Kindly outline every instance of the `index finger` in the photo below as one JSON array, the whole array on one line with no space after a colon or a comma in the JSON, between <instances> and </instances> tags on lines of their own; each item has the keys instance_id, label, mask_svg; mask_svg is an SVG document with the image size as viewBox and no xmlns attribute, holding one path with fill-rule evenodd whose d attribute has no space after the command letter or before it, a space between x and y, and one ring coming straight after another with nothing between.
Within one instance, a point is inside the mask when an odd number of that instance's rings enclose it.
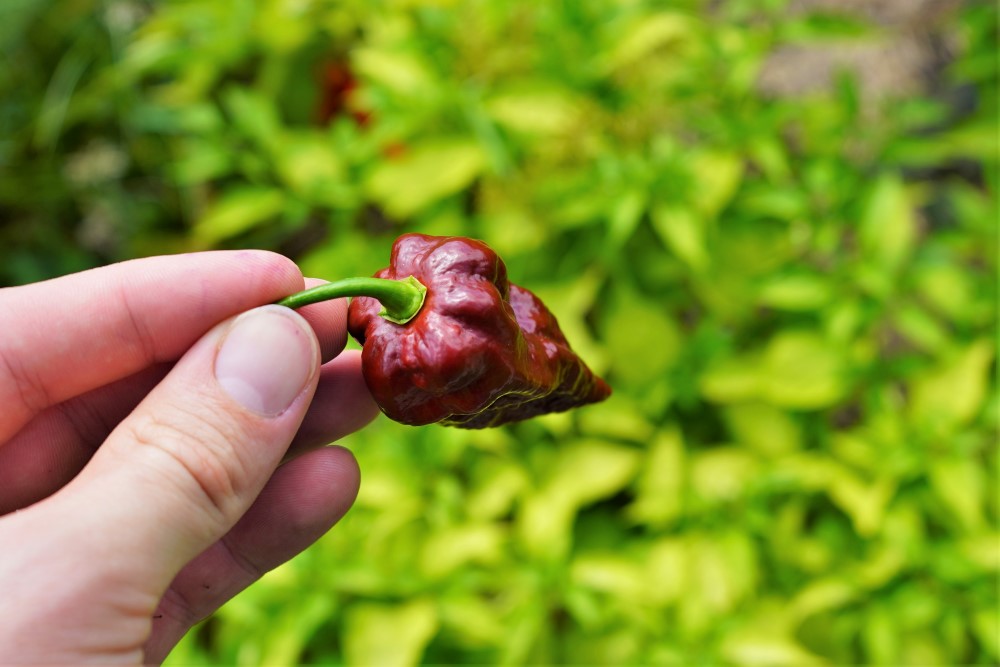
<instances>
[{"instance_id":1,"label":"index finger","mask_svg":"<svg viewBox=\"0 0 1000 667\"><path fill-rule=\"evenodd\" d=\"M5 407L0 419L0 444L14 434L37 413L52 405L130 375L155 363L175 360L215 324L238 313L275 300L303 288L303 277L295 264L283 256L266 251L245 250L208 252L134 260L30 285L0 290L0 405Z\"/></svg>"}]
</instances>

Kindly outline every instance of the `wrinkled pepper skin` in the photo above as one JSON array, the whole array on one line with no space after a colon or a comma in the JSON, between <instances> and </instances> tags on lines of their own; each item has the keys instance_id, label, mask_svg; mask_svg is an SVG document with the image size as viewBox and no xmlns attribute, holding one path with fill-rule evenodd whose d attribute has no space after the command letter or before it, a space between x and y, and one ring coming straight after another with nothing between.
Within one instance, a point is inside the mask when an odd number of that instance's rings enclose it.
<instances>
[{"instance_id":1,"label":"wrinkled pepper skin","mask_svg":"<svg viewBox=\"0 0 1000 667\"><path fill-rule=\"evenodd\" d=\"M390 266L374 274L379 278L402 279L412 275L427 287L426 301L418 315L404 326L379 318L380 305L374 298L356 297L349 306L348 331L362 344L362 369L368 387L384 413L391 419L413 426L434 423L472 429L490 427L600 401L611 395L610 387L592 372L571 349L552 314L533 293L509 283L504 263L485 243L467 238L409 234L399 237L393 245Z\"/></svg>"}]
</instances>

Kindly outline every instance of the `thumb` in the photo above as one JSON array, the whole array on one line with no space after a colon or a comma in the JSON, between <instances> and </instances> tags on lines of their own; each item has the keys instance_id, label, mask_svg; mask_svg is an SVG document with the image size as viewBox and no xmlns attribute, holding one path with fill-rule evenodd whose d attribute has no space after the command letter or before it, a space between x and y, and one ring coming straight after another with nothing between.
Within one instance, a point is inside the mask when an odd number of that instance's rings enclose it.
<instances>
[{"instance_id":1,"label":"thumb","mask_svg":"<svg viewBox=\"0 0 1000 667\"><path fill-rule=\"evenodd\" d=\"M278 465L301 422L315 390L320 362L319 344L311 328L301 316L282 306L263 306L216 327L191 348L169 374L113 432L78 478L53 499L73 503L68 511L79 525L92 529L101 538L81 541L94 557L114 559L118 580L142 584L142 589L158 596L165 590L176 573L195 556L222 537L248 509Z\"/></svg>"}]
</instances>

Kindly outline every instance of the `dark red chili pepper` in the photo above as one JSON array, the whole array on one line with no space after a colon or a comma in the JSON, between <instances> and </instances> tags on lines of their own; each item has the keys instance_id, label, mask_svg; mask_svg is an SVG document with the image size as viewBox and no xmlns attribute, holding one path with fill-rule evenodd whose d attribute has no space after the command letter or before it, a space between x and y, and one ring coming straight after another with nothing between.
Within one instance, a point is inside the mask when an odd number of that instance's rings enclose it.
<instances>
[{"instance_id":1,"label":"dark red chili pepper","mask_svg":"<svg viewBox=\"0 0 1000 667\"><path fill-rule=\"evenodd\" d=\"M465 428L485 428L600 401L611 395L609 386L592 372L571 349L551 312L529 291L509 283L504 263L485 243L467 238L407 234L397 239L393 246L390 266L376 273L377 278L404 279L411 276L426 287L425 303L413 319L401 325L379 316L382 307L374 297L357 297L350 303L348 329L362 345L363 374L375 399L389 418L410 425L437 423Z\"/></svg>"},{"instance_id":2,"label":"dark red chili pepper","mask_svg":"<svg viewBox=\"0 0 1000 667\"><path fill-rule=\"evenodd\" d=\"M321 66L318 73L317 80L319 90L315 111L316 120L321 125L327 125L334 118L348 113L359 127L366 127L371 122L371 116L369 112L359 109L352 101L358 89L358 82L348 62L344 59L338 59L325 62Z\"/></svg>"}]
</instances>

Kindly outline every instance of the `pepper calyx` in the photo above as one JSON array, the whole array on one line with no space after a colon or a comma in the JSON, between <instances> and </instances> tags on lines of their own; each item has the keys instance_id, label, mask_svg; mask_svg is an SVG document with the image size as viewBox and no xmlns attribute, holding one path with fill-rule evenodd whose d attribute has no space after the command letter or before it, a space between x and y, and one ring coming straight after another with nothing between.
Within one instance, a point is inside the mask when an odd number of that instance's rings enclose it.
<instances>
[{"instance_id":1,"label":"pepper calyx","mask_svg":"<svg viewBox=\"0 0 1000 667\"><path fill-rule=\"evenodd\" d=\"M406 278L396 281L412 288L407 290L400 290L393 292L389 298L385 297L378 298L383 307L377 315L390 322L400 325L404 325L414 318L420 311L426 298L427 287L411 275Z\"/></svg>"}]
</instances>

